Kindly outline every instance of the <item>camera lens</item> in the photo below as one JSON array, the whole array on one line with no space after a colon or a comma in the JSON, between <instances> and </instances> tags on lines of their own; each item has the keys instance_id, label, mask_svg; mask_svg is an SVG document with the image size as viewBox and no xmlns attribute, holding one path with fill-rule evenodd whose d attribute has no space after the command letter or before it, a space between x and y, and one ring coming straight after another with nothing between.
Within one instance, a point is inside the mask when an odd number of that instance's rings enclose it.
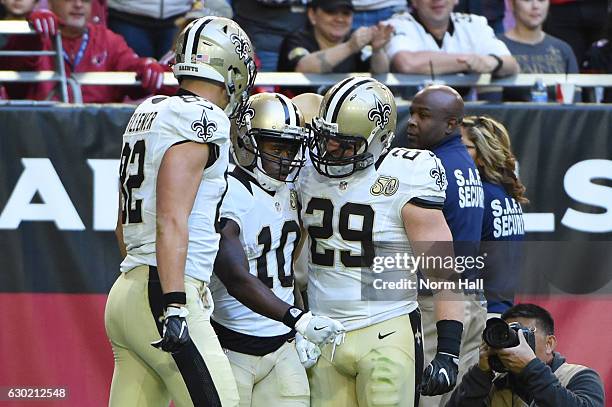
<instances>
[{"instance_id":1,"label":"camera lens","mask_svg":"<svg viewBox=\"0 0 612 407\"><path fill-rule=\"evenodd\" d=\"M509 347L516 335L506 322L500 318L492 318L487 321L485 329L483 332L483 339L490 347L498 349Z\"/></svg>"}]
</instances>

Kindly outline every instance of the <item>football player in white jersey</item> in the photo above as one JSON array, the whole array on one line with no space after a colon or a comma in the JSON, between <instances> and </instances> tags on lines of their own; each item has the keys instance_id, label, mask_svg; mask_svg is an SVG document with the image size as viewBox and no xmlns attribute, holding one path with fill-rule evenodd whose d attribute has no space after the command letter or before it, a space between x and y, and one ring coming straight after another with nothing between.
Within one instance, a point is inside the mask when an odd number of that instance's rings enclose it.
<instances>
[{"instance_id":1,"label":"football player in white jersey","mask_svg":"<svg viewBox=\"0 0 612 407\"><path fill-rule=\"evenodd\" d=\"M339 347L328 345L321 348L322 355L309 373L312 406L414 406L418 401L423 361L421 325L416 288L396 291L386 290L378 298L371 280L375 256L389 254L399 246L408 254L419 242L451 242L452 237L441 211L445 198L446 181L443 167L432 152L397 148L387 152L387 148L393 137L396 124L396 109L393 96L387 87L371 78L353 77L338 83L327 92L321 104L318 117L314 118L314 134L310 149L311 164L302 169L297 186L302 205L301 218L310 242L304 249L309 251L308 298L312 312L339 320L347 329L345 342ZM447 392L454 386L457 372L456 359L461 341L463 308L462 302L437 301L438 353L423 376L425 392ZM414 284L416 280L415 274L404 273Z\"/></svg>"},{"instance_id":2,"label":"football player in white jersey","mask_svg":"<svg viewBox=\"0 0 612 407\"><path fill-rule=\"evenodd\" d=\"M252 96L239 118L233 123L232 144L236 167L229 175L228 190L221 207L221 220L226 230L234 229L247 257L249 270L280 299L289 304L294 304L294 285L293 258L301 236L297 195L292 185L304 163L304 158L309 132L304 126L304 119L298 108L284 95L273 93L263 93ZM213 278L211 285L215 306L212 323L231 363L240 396L240 407L273 406L286 407L309 406L310 402L308 380L293 340L297 333L286 325L255 313L239 302L217 278ZM333 324L339 331L343 329L339 322L321 318L319 328ZM315 352L319 349L298 334L299 340L309 345L306 351Z\"/></svg>"},{"instance_id":3,"label":"football player in white jersey","mask_svg":"<svg viewBox=\"0 0 612 407\"><path fill-rule=\"evenodd\" d=\"M238 24L228 19L217 17L203 17L192 22L180 34L175 45L176 63L173 68L181 88L175 97L153 96L137 107L124 132L120 171L120 207L116 232L124 259L121 265L121 272L108 297L105 314L105 325L115 356L115 366L109 404L113 406L167 406L171 398L176 406L238 406L238 393L232 371L209 320L213 307L208 286L220 240L219 211L227 186L226 178L230 146L230 119L242 111L255 79L256 71L251 42ZM257 296L253 301L278 320L287 314L287 322L321 342L330 339L333 333L329 328L314 332L317 322L326 322L289 306L277 298L259 281L236 277L237 282L246 282L247 291Z\"/></svg>"}]
</instances>

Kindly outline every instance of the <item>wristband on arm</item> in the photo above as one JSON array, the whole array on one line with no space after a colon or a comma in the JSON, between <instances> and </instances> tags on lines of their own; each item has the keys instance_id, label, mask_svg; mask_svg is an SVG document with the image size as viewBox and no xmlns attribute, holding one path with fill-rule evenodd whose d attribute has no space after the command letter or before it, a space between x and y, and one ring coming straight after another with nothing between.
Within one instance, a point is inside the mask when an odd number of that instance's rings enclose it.
<instances>
[{"instance_id":1,"label":"wristband on arm","mask_svg":"<svg viewBox=\"0 0 612 407\"><path fill-rule=\"evenodd\" d=\"M166 308L171 304L178 304L185 305L186 303L186 293L184 292L168 292L170 293L163 294L163 301L164 309Z\"/></svg>"},{"instance_id":2,"label":"wristband on arm","mask_svg":"<svg viewBox=\"0 0 612 407\"><path fill-rule=\"evenodd\" d=\"M489 56L493 57L497 62L497 64L495 68L491 71L491 75L494 76L496 76L503 66L503 60L498 56L494 54L489 54Z\"/></svg>"},{"instance_id":3,"label":"wristband on arm","mask_svg":"<svg viewBox=\"0 0 612 407\"><path fill-rule=\"evenodd\" d=\"M458 357L460 352L461 341L463 329L463 325L461 322L454 320L439 320L436 324L438 340L437 343L437 352L447 353Z\"/></svg>"},{"instance_id":4,"label":"wristband on arm","mask_svg":"<svg viewBox=\"0 0 612 407\"><path fill-rule=\"evenodd\" d=\"M305 312L305 311L302 310L296 307L293 306L288 309L283 317L282 322L287 326L292 329L295 329L295 325Z\"/></svg>"}]
</instances>

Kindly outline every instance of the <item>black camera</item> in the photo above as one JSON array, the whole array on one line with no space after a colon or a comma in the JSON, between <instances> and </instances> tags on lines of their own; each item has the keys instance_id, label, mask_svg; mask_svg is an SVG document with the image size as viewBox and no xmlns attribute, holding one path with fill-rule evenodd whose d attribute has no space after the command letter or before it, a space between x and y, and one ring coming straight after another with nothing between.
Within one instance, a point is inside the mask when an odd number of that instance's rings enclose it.
<instances>
[{"instance_id":1,"label":"black camera","mask_svg":"<svg viewBox=\"0 0 612 407\"><path fill-rule=\"evenodd\" d=\"M492 318L486 321L486 326L482 335L485 342L489 347L496 349L511 348L519 345L518 331L522 331L527 342L535 353L535 335L533 331L517 322L509 323L500 318ZM489 357L489 365L495 372L503 373L508 371L501 361L495 354Z\"/></svg>"}]
</instances>

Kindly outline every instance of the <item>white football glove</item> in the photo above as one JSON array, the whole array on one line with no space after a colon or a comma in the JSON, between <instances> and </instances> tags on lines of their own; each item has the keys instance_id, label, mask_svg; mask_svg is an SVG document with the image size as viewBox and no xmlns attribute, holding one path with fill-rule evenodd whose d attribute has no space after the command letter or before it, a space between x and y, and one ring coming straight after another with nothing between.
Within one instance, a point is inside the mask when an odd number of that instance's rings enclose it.
<instances>
[{"instance_id":1,"label":"white football glove","mask_svg":"<svg viewBox=\"0 0 612 407\"><path fill-rule=\"evenodd\" d=\"M295 324L295 330L309 341L317 345L320 345L333 342L337 336L342 335L346 332L345 328L340 322L325 316L314 316L310 311L301 315L297 322Z\"/></svg>"},{"instance_id":2,"label":"white football glove","mask_svg":"<svg viewBox=\"0 0 612 407\"><path fill-rule=\"evenodd\" d=\"M318 359L321 354L321 352L318 346L304 338L300 333L296 333L296 341L295 346L301 363L303 367L307 369L315 365Z\"/></svg>"}]
</instances>

